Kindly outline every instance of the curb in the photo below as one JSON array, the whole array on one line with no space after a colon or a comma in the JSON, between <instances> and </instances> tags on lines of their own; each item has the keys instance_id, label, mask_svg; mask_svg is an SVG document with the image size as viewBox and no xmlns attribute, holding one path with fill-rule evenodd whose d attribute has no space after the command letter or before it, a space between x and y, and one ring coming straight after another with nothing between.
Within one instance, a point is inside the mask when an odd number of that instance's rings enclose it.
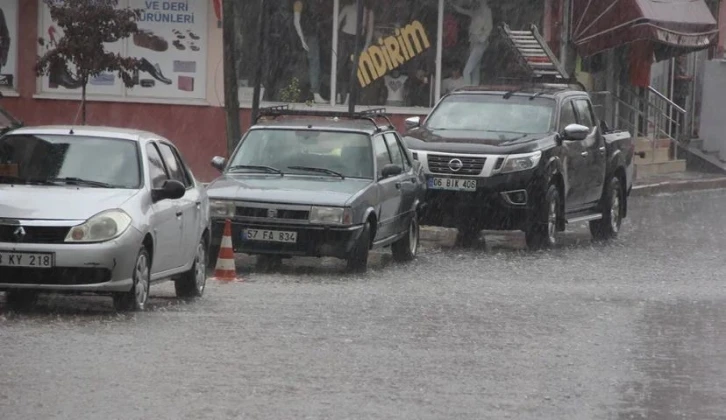
<instances>
[{"instance_id":1,"label":"curb","mask_svg":"<svg viewBox=\"0 0 726 420\"><path fill-rule=\"evenodd\" d=\"M640 197L663 193L668 193L705 190L720 189L726 188L726 177L720 177L718 178L698 180L672 181L651 184L639 185L634 186L630 196Z\"/></svg>"}]
</instances>

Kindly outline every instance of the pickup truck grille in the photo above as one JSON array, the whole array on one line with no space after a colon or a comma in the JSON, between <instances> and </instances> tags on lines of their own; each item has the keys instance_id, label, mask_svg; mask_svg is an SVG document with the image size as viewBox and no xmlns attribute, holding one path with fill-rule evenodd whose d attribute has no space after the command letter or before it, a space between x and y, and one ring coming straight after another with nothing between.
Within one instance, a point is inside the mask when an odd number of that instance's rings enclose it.
<instances>
[{"instance_id":1,"label":"pickup truck grille","mask_svg":"<svg viewBox=\"0 0 726 420\"><path fill-rule=\"evenodd\" d=\"M18 229L18 225L0 225L0 242L21 243L54 244L63 243L70 229L69 227L56 227L34 226L23 226L24 235L20 237L15 235L16 230Z\"/></svg>"},{"instance_id":2,"label":"pickup truck grille","mask_svg":"<svg viewBox=\"0 0 726 420\"><path fill-rule=\"evenodd\" d=\"M486 159L486 158L458 156L438 155L429 153L427 157L429 170L433 173L446 174L473 175L478 175L482 172ZM457 160L461 162L462 165L460 170L456 171L451 169L450 164L453 160Z\"/></svg>"},{"instance_id":3,"label":"pickup truck grille","mask_svg":"<svg viewBox=\"0 0 726 420\"><path fill-rule=\"evenodd\" d=\"M307 220L309 217L309 212L302 210L278 209L272 208L244 207L237 207L236 212L236 216L242 217L261 218L283 219L294 220Z\"/></svg>"}]
</instances>

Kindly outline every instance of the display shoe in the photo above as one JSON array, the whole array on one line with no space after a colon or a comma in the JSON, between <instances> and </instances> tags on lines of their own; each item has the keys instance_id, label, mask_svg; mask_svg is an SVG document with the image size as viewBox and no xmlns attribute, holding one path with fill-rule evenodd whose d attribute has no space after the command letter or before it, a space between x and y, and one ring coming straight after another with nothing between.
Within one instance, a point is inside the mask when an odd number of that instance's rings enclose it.
<instances>
[{"instance_id":1,"label":"display shoe","mask_svg":"<svg viewBox=\"0 0 726 420\"><path fill-rule=\"evenodd\" d=\"M139 66L139 70L148 73L157 80L163 83L168 85L172 84L172 81L164 76L160 68L158 62L156 65L152 65L146 58L141 58Z\"/></svg>"},{"instance_id":2,"label":"display shoe","mask_svg":"<svg viewBox=\"0 0 726 420\"><path fill-rule=\"evenodd\" d=\"M66 67L62 66L57 66L50 70L49 77L49 81L50 85L61 86L67 89L77 89L81 87L81 82L73 78Z\"/></svg>"},{"instance_id":3,"label":"display shoe","mask_svg":"<svg viewBox=\"0 0 726 420\"><path fill-rule=\"evenodd\" d=\"M314 97L313 99L314 103L319 104L326 104L327 102L324 98L323 99L319 93L314 93L313 96Z\"/></svg>"},{"instance_id":4,"label":"display shoe","mask_svg":"<svg viewBox=\"0 0 726 420\"><path fill-rule=\"evenodd\" d=\"M167 40L160 36L155 34L149 30L141 30L133 35L133 43L138 46L142 48L146 48L150 50L159 52L163 52L168 50L169 44Z\"/></svg>"},{"instance_id":5,"label":"display shoe","mask_svg":"<svg viewBox=\"0 0 726 420\"><path fill-rule=\"evenodd\" d=\"M190 38L194 40L199 40L200 38L201 37L197 35L190 30L187 30L187 34L188 33Z\"/></svg>"},{"instance_id":6,"label":"display shoe","mask_svg":"<svg viewBox=\"0 0 726 420\"><path fill-rule=\"evenodd\" d=\"M173 43L173 44L178 50L182 50L182 51L186 49L186 47L182 44L180 40L175 40Z\"/></svg>"}]
</instances>

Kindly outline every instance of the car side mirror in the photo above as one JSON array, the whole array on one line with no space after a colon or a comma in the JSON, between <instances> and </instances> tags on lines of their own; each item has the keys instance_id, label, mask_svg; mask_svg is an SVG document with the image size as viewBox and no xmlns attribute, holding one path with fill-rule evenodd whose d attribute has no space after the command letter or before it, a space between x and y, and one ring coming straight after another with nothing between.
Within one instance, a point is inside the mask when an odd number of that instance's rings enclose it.
<instances>
[{"instance_id":1,"label":"car side mirror","mask_svg":"<svg viewBox=\"0 0 726 420\"><path fill-rule=\"evenodd\" d=\"M573 141L579 141L583 140L587 138L590 132L590 128L582 125L576 124L571 124L565 127L563 135L564 140Z\"/></svg>"},{"instance_id":2,"label":"car side mirror","mask_svg":"<svg viewBox=\"0 0 726 420\"><path fill-rule=\"evenodd\" d=\"M384 179L395 176L399 175L403 173L403 169L400 165L394 164L388 164L383 167L382 172L382 178Z\"/></svg>"},{"instance_id":3,"label":"car side mirror","mask_svg":"<svg viewBox=\"0 0 726 420\"><path fill-rule=\"evenodd\" d=\"M408 130L419 127L421 122L421 117L419 116L413 116L415 117L410 117L405 120L405 128Z\"/></svg>"},{"instance_id":4,"label":"car side mirror","mask_svg":"<svg viewBox=\"0 0 726 420\"><path fill-rule=\"evenodd\" d=\"M166 199L178 199L183 197L186 193L186 189L184 185L180 182L176 180L166 180L161 188L155 189L152 190L152 199L154 202L159 201Z\"/></svg>"},{"instance_id":5,"label":"car side mirror","mask_svg":"<svg viewBox=\"0 0 726 420\"><path fill-rule=\"evenodd\" d=\"M211 162L211 166L213 167L221 172L223 171L226 165L226 159L220 156L216 156L212 158Z\"/></svg>"}]
</instances>

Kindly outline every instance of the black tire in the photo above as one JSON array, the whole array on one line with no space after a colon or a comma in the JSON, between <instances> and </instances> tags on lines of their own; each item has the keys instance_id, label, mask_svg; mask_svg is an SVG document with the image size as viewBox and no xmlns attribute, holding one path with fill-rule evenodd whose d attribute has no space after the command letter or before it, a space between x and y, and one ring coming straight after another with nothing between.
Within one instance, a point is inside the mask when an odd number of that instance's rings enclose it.
<instances>
[{"instance_id":1,"label":"black tire","mask_svg":"<svg viewBox=\"0 0 726 420\"><path fill-rule=\"evenodd\" d=\"M420 229L418 221L418 217L415 213L410 221L406 236L391 245L393 259L398 262L406 262L411 261L416 257L419 244L420 233Z\"/></svg>"},{"instance_id":2,"label":"black tire","mask_svg":"<svg viewBox=\"0 0 726 420\"><path fill-rule=\"evenodd\" d=\"M9 308L15 311L22 312L32 310L36 305L39 293L33 290L28 290L19 289L15 290L10 290L6 292L6 301Z\"/></svg>"},{"instance_id":3,"label":"black tire","mask_svg":"<svg viewBox=\"0 0 726 420\"><path fill-rule=\"evenodd\" d=\"M614 175L606 185L603 195L601 207L603 218L589 223L591 234L594 240L605 241L616 238L620 230L625 202L623 196L623 191L620 179Z\"/></svg>"},{"instance_id":4,"label":"black tire","mask_svg":"<svg viewBox=\"0 0 726 420\"><path fill-rule=\"evenodd\" d=\"M205 240L203 238L199 243L196 250L193 264L190 270L183 274L175 280L175 290L177 298L197 298L203 296L206 287L207 271L207 265L208 257L207 252L208 248Z\"/></svg>"},{"instance_id":5,"label":"black tire","mask_svg":"<svg viewBox=\"0 0 726 420\"><path fill-rule=\"evenodd\" d=\"M525 233L526 243L530 250L535 250L552 248L558 244L558 222L561 217L561 204L559 191L555 185L551 184L548 188L544 201L535 211L535 219Z\"/></svg>"},{"instance_id":6,"label":"black tire","mask_svg":"<svg viewBox=\"0 0 726 420\"><path fill-rule=\"evenodd\" d=\"M371 233L372 229L369 221L364 226L362 231L354 247L348 257L347 262L347 270L351 272L357 272L361 273L367 271L367 266L371 240Z\"/></svg>"},{"instance_id":7,"label":"black tire","mask_svg":"<svg viewBox=\"0 0 726 420\"><path fill-rule=\"evenodd\" d=\"M150 278L151 260L148 252L144 246L139 251L135 261L133 275L133 284L131 288L128 292L118 293L113 296L114 306L116 310L125 312L130 311L143 311L148 300L150 287Z\"/></svg>"}]
</instances>

